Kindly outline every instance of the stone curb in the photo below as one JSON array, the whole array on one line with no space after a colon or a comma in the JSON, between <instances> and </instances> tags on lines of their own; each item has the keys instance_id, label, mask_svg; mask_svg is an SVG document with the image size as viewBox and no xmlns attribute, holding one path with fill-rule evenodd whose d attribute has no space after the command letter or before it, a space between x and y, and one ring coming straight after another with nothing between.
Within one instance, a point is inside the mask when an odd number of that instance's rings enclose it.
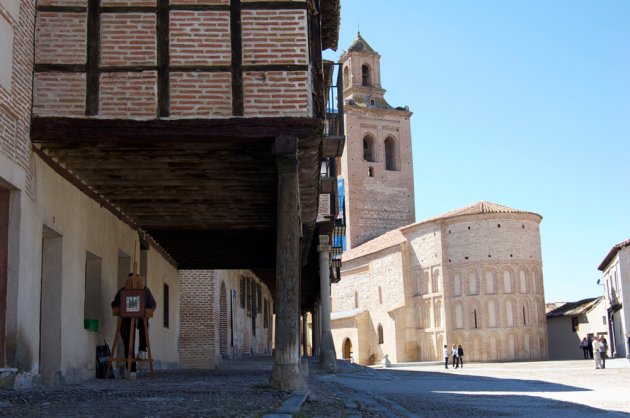
<instances>
[{"instance_id":1,"label":"stone curb","mask_svg":"<svg viewBox=\"0 0 630 418\"><path fill-rule=\"evenodd\" d=\"M301 389L294 391L288 399L284 401L281 405L274 413L265 415L264 414L263 418L289 418L298 413L301 407L306 400L310 395L310 390L306 389Z\"/></svg>"}]
</instances>

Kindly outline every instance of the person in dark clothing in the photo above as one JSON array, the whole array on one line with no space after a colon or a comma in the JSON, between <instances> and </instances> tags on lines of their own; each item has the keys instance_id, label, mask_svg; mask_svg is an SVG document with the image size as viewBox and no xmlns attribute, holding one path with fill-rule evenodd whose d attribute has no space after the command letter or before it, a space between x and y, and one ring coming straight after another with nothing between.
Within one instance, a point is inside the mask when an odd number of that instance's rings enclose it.
<instances>
[{"instance_id":1,"label":"person in dark clothing","mask_svg":"<svg viewBox=\"0 0 630 418\"><path fill-rule=\"evenodd\" d=\"M588 340L587 348L589 356L589 359L593 359L593 340L594 339L590 338Z\"/></svg>"},{"instance_id":2,"label":"person in dark clothing","mask_svg":"<svg viewBox=\"0 0 630 418\"><path fill-rule=\"evenodd\" d=\"M458 363L459 367L463 368L463 360L464 352L462 346L458 344L457 348L458 358Z\"/></svg>"},{"instance_id":3,"label":"person in dark clothing","mask_svg":"<svg viewBox=\"0 0 630 418\"><path fill-rule=\"evenodd\" d=\"M130 344L131 322L132 318L121 318L121 323L120 332L123 342L125 359L129 357ZM138 358L146 358L147 342L144 325L141 317L136 322L136 327L139 331ZM119 315L120 303L121 292L126 289L133 289L133 273L130 273L125 286L118 290L113 301L111 302L111 306L115 314ZM155 300L149 288L144 285L145 299L145 309L151 313L147 318L147 329L148 327L148 317L151 316L157 305ZM132 377L136 373L137 367L136 362L132 362L131 369ZM136 358L135 353L135 347L131 347L131 358Z\"/></svg>"}]
</instances>

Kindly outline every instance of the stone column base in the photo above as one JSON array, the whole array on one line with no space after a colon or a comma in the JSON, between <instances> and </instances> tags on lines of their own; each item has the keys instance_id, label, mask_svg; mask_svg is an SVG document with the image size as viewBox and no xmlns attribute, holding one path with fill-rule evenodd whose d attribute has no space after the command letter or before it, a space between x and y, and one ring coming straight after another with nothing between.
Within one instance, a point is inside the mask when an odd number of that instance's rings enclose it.
<instances>
[{"instance_id":1,"label":"stone column base","mask_svg":"<svg viewBox=\"0 0 630 418\"><path fill-rule=\"evenodd\" d=\"M284 390L293 390L305 387L307 386L304 374L300 369L299 364L279 364L276 362L273 366L270 379L270 385L272 388Z\"/></svg>"},{"instance_id":2,"label":"stone column base","mask_svg":"<svg viewBox=\"0 0 630 418\"><path fill-rule=\"evenodd\" d=\"M337 369L336 360L336 353L333 341L331 332L322 332L320 343L320 352L319 357L320 361L320 365L322 369L330 373L336 373Z\"/></svg>"}]
</instances>

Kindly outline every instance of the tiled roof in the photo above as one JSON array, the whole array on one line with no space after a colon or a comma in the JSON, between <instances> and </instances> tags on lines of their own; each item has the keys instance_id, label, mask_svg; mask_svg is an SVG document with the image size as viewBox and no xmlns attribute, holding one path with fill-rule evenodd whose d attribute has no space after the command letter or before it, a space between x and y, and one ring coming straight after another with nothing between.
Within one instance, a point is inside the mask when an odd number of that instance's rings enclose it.
<instances>
[{"instance_id":1,"label":"tiled roof","mask_svg":"<svg viewBox=\"0 0 630 418\"><path fill-rule=\"evenodd\" d=\"M618 251L627 246L630 246L630 239L629 239L615 245L600 264L598 268L598 270L603 271L614 257L617 253Z\"/></svg>"},{"instance_id":2,"label":"tiled roof","mask_svg":"<svg viewBox=\"0 0 630 418\"><path fill-rule=\"evenodd\" d=\"M555 302L551 303L545 303L546 313L548 313L566 304L568 302Z\"/></svg>"},{"instance_id":3,"label":"tiled roof","mask_svg":"<svg viewBox=\"0 0 630 418\"><path fill-rule=\"evenodd\" d=\"M604 298L600 296L601 297L584 299L576 302L565 303L550 312L547 313L547 318L569 316L575 316L588 313Z\"/></svg>"},{"instance_id":4,"label":"tiled roof","mask_svg":"<svg viewBox=\"0 0 630 418\"><path fill-rule=\"evenodd\" d=\"M414 227L444 219L448 219L466 215L500 213L510 213L531 214L543 218L534 212L523 211L485 201L480 201L467 206L445 213L441 215L411 224L395 229L343 253L342 262L348 261L354 259L373 253L377 252L401 243L407 240L402 232Z\"/></svg>"},{"instance_id":5,"label":"tiled roof","mask_svg":"<svg viewBox=\"0 0 630 418\"><path fill-rule=\"evenodd\" d=\"M406 239L399 229L395 229L377 237L350 250L343 253L342 258L342 262L344 262L388 248L405 242Z\"/></svg>"},{"instance_id":6,"label":"tiled roof","mask_svg":"<svg viewBox=\"0 0 630 418\"><path fill-rule=\"evenodd\" d=\"M347 52L363 52L377 54L372 48L362 37L360 33L358 31L357 36L350 46Z\"/></svg>"},{"instance_id":7,"label":"tiled roof","mask_svg":"<svg viewBox=\"0 0 630 418\"><path fill-rule=\"evenodd\" d=\"M523 211L486 201L480 201L470 205L451 211L445 213L436 217L419 222L422 223L443 219L453 218L455 217L474 214L506 213L512 213L531 214L541 216L532 212ZM415 225L415 223L406 227L405 228Z\"/></svg>"}]
</instances>

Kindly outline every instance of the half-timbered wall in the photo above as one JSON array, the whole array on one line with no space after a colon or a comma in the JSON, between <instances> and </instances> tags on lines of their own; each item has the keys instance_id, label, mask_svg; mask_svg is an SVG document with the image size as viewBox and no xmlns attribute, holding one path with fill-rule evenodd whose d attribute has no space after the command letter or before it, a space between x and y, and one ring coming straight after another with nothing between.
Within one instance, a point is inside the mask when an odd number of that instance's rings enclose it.
<instances>
[{"instance_id":1,"label":"half-timbered wall","mask_svg":"<svg viewBox=\"0 0 630 418\"><path fill-rule=\"evenodd\" d=\"M312 82L310 61L307 1L165 0L39 0L37 8L34 95L34 115L39 116L97 116L109 118L151 119L158 117L197 118L288 116L297 117L312 116Z\"/></svg>"}]
</instances>

